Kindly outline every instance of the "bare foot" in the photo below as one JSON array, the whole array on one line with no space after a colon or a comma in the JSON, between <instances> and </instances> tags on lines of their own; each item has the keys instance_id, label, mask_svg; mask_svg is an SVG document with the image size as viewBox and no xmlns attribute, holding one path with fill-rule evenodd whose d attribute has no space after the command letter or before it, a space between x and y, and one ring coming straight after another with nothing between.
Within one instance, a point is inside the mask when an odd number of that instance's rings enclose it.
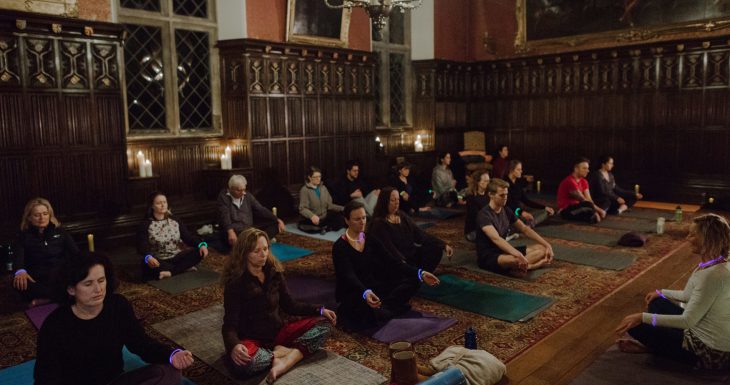
<instances>
[{"instance_id":1,"label":"bare foot","mask_svg":"<svg viewBox=\"0 0 730 385\"><path fill-rule=\"evenodd\" d=\"M637 340L631 339L625 338L627 339L620 339L616 341L617 345L622 352L635 354L648 353L648 348Z\"/></svg>"},{"instance_id":2,"label":"bare foot","mask_svg":"<svg viewBox=\"0 0 730 385\"><path fill-rule=\"evenodd\" d=\"M198 271L198 268L195 266L193 266L189 268L185 271L192 272Z\"/></svg>"},{"instance_id":3,"label":"bare foot","mask_svg":"<svg viewBox=\"0 0 730 385\"><path fill-rule=\"evenodd\" d=\"M159 273L159 277L158 277L160 280L171 277L172 275L170 271L162 271Z\"/></svg>"},{"instance_id":4,"label":"bare foot","mask_svg":"<svg viewBox=\"0 0 730 385\"><path fill-rule=\"evenodd\" d=\"M431 207L427 206L423 207L422 207L418 209L419 212L423 212L430 211L431 209Z\"/></svg>"},{"instance_id":5,"label":"bare foot","mask_svg":"<svg viewBox=\"0 0 730 385\"><path fill-rule=\"evenodd\" d=\"M297 349L290 349L290 352L286 355L280 358L274 357L272 367L269 373L266 378L267 383L272 383L288 371L298 362L303 358L303 354Z\"/></svg>"},{"instance_id":6,"label":"bare foot","mask_svg":"<svg viewBox=\"0 0 730 385\"><path fill-rule=\"evenodd\" d=\"M30 307L34 307L43 305L47 304L51 302L51 300L46 298L36 298L38 299L33 299L30 304Z\"/></svg>"},{"instance_id":7,"label":"bare foot","mask_svg":"<svg viewBox=\"0 0 730 385\"><path fill-rule=\"evenodd\" d=\"M289 354L292 350L293 349L289 348L280 345L276 345L273 351L273 354L275 358L282 358Z\"/></svg>"},{"instance_id":8,"label":"bare foot","mask_svg":"<svg viewBox=\"0 0 730 385\"><path fill-rule=\"evenodd\" d=\"M528 265L528 270L532 270L540 268L551 263L550 262L547 258L543 258L535 262Z\"/></svg>"},{"instance_id":9,"label":"bare foot","mask_svg":"<svg viewBox=\"0 0 730 385\"><path fill-rule=\"evenodd\" d=\"M622 214L624 212L628 209L628 206L626 204L622 204L618 209L618 214Z\"/></svg>"}]
</instances>

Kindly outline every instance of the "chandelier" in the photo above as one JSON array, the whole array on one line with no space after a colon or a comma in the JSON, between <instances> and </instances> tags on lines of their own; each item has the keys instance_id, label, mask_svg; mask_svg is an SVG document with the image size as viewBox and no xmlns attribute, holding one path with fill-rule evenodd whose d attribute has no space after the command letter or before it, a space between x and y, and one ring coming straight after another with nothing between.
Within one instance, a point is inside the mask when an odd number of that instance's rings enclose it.
<instances>
[{"instance_id":1,"label":"chandelier","mask_svg":"<svg viewBox=\"0 0 730 385\"><path fill-rule=\"evenodd\" d=\"M413 9L421 6L422 0L342 0L342 4L331 4L330 0L324 0L327 7L335 9L341 9L346 8L351 9L357 7L363 8L372 20L372 23L379 34L387 24L390 15L395 8L400 8L400 12L405 12L406 9Z\"/></svg>"}]
</instances>

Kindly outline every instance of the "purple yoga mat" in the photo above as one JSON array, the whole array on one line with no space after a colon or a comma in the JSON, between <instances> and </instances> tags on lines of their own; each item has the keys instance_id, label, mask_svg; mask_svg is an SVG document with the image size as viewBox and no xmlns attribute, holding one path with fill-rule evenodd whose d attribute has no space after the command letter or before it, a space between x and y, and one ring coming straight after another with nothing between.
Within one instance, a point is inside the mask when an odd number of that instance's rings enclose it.
<instances>
[{"instance_id":1,"label":"purple yoga mat","mask_svg":"<svg viewBox=\"0 0 730 385\"><path fill-rule=\"evenodd\" d=\"M50 313L54 311L58 306L58 304L51 303L47 304L30 308L25 311L26 315L36 328L39 331L43 323Z\"/></svg>"},{"instance_id":2,"label":"purple yoga mat","mask_svg":"<svg viewBox=\"0 0 730 385\"><path fill-rule=\"evenodd\" d=\"M444 318L431 314L412 310L407 313L397 318L392 319L379 329L371 330L366 333L376 340L387 343L399 341L407 341L413 343L433 336L458 322L452 318Z\"/></svg>"}]
</instances>

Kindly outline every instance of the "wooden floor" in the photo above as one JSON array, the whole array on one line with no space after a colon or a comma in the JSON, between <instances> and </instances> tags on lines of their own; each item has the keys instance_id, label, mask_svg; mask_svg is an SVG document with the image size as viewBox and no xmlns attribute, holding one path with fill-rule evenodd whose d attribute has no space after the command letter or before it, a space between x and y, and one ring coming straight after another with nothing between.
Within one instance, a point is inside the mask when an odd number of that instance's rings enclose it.
<instances>
[{"instance_id":1,"label":"wooden floor","mask_svg":"<svg viewBox=\"0 0 730 385\"><path fill-rule=\"evenodd\" d=\"M690 253L688 244L685 243L680 249L662 259L649 269L617 290L612 294L593 306L561 328L507 364L507 375L499 384L567 384L580 373L613 344L616 338L614 331L618 324L626 315L642 311L643 299L647 292L660 288L682 288L697 260Z\"/></svg>"}]
</instances>

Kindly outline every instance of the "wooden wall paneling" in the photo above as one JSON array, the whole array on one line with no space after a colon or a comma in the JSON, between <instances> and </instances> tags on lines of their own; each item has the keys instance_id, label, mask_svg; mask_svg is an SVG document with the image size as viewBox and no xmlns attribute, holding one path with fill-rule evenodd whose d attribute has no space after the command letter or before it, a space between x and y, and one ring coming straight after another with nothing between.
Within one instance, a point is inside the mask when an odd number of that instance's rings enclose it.
<instances>
[{"instance_id":1,"label":"wooden wall paneling","mask_svg":"<svg viewBox=\"0 0 730 385\"><path fill-rule=\"evenodd\" d=\"M271 165L271 161L269 155L269 142L252 142L252 165L254 169L254 182L256 185L260 185L260 181L262 181L265 176L265 169Z\"/></svg>"},{"instance_id":2,"label":"wooden wall paneling","mask_svg":"<svg viewBox=\"0 0 730 385\"><path fill-rule=\"evenodd\" d=\"M58 109L59 101L59 95L54 93L50 94L38 93L27 95L28 101L28 114L25 116L32 116L29 123L31 142L34 147L60 146L66 133L61 132L60 118Z\"/></svg>"},{"instance_id":3,"label":"wooden wall paneling","mask_svg":"<svg viewBox=\"0 0 730 385\"><path fill-rule=\"evenodd\" d=\"M24 40L26 41L24 54L27 65L26 79L23 83L33 88L42 89L47 89L56 88L58 84L58 77L56 59L57 50L54 39L30 36Z\"/></svg>"},{"instance_id":4,"label":"wooden wall paneling","mask_svg":"<svg viewBox=\"0 0 730 385\"><path fill-rule=\"evenodd\" d=\"M334 138L330 137L322 137L320 140L320 161L319 168L323 171L325 180L332 180L333 177L339 176L338 170L341 168L337 166L338 154L344 150L342 149L337 149Z\"/></svg>"},{"instance_id":5,"label":"wooden wall paneling","mask_svg":"<svg viewBox=\"0 0 730 385\"><path fill-rule=\"evenodd\" d=\"M99 145L120 146L124 145L124 119L122 109L123 104L120 95L116 94L100 94L96 93L93 99L95 115L93 121L97 128L95 129Z\"/></svg>"},{"instance_id":6,"label":"wooden wall paneling","mask_svg":"<svg viewBox=\"0 0 730 385\"><path fill-rule=\"evenodd\" d=\"M725 89L728 87L730 80L730 50L724 49L723 50L709 51L706 58L707 62L705 82L706 88L716 88Z\"/></svg>"},{"instance_id":7,"label":"wooden wall paneling","mask_svg":"<svg viewBox=\"0 0 730 385\"><path fill-rule=\"evenodd\" d=\"M321 148L320 144L319 139L306 139L305 144L304 161L305 173L299 176L300 182L304 180L304 177L309 167L312 166L321 167L322 160L320 148ZM296 176L294 180L296 181Z\"/></svg>"},{"instance_id":8,"label":"wooden wall paneling","mask_svg":"<svg viewBox=\"0 0 730 385\"><path fill-rule=\"evenodd\" d=\"M358 158L355 154L355 149L358 143L357 142L359 138L355 137L339 136L334 138L334 146L331 151L335 154L334 161L331 165L333 170L337 173L344 172L345 163L349 160ZM367 159L359 158L361 162Z\"/></svg>"},{"instance_id":9,"label":"wooden wall paneling","mask_svg":"<svg viewBox=\"0 0 730 385\"><path fill-rule=\"evenodd\" d=\"M288 97L286 100L286 119L288 132L286 133L290 137L300 137L304 135L304 119L305 119L303 107L303 99L299 97Z\"/></svg>"},{"instance_id":10,"label":"wooden wall paneling","mask_svg":"<svg viewBox=\"0 0 730 385\"><path fill-rule=\"evenodd\" d=\"M286 111L287 102L285 98L281 97L273 97L269 97L269 107L270 135L271 138L282 138L287 136L287 109Z\"/></svg>"},{"instance_id":11,"label":"wooden wall paneling","mask_svg":"<svg viewBox=\"0 0 730 385\"><path fill-rule=\"evenodd\" d=\"M288 166L288 179L286 179L286 183L293 184L301 183L306 172L307 166L305 154L305 146L303 140L288 140L288 161L286 166Z\"/></svg>"},{"instance_id":12,"label":"wooden wall paneling","mask_svg":"<svg viewBox=\"0 0 730 385\"><path fill-rule=\"evenodd\" d=\"M281 58L276 56L269 56L265 62L267 72L267 76L265 77L266 87L268 94L283 94L286 88L285 84L283 63Z\"/></svg>"},{"instance_id":13,"label":"wooden wall paneling","mask_svg":"<svg viewBox=\"0 0 730 385\"><path fill-rule=\"evenodd\" d=\"M271 157L271 166L277 174L281 176L285 180L289 180L289 169L288 164L290 160L288 157L287 146L287 141L270 141Z\"/></svg>"},{"instance_id":14,"label":"wooden wall paneling","mask_svg":"<svg viewBox=\"0 0 730 385\"><path fill-rule=\"evenodd\" d=\"M7 150L16 149L20 149L26 146L29 141L29 136L27 130L27 116L24 111L23 94L16 92L9 92L4 90L0 95L0 108L3 112L0 115L0 149Z\"/></svg>"},{"instance_id":15,"label":"wooden wall paneling","mask_svg":"<svg viewBox=\"0 0 730 385\"><path fill-rule=\"evenodd\" d=\"M249 100L250 109L249 118L251 130L251 139L263 139L269 137L269 118L268 97L250 97Z\"/></svg>"},{"instance_id":16,"label":"wooden wall paneling","mask_svg":"<svg viewBox=\"0 0 730 385\"><path fill-rule=\"evenodd\" d=\"M339 124L337 127L337 133L349 135L355 133L355 130L353 125L354 111L353 100L347 98L338 100L338 109L332 113L339 112Z\"/></svg>"},{"instance_id":17,"label":"wooden wall paneling","mask_svg":"<svg viewBox=\"0 0 730 385\"><path fill-rule=\"evenodd\" d=\"M67 125L65 130L67 133L66 140L69 145L76 146L83 145L92 146L98 143L98 139L96 138L97 132L92 126L92 120L94 117L87 112L92 102L90 94L70 94L62 97L62 114L66 116L61 121ZM112 125L111 129L115 128Z\"/></svg>"},{"instance_id":18,"label":"wooden wall paneling","mask_svg":"<svg viewBox=\"0 0 730 385\"><path fill-rule=\"evenodd\" d=\"M3 156L0 165L0 180L5 181L13 181L13 183L4 183L2 190L3 199L0 199L0 212L4 214L4 222L19 223L25 203L30 199L32 194L37 193L32 187L30 183L30 170L28 158L21 154L13 156ZM17 230L16 224L12 229Z\"/></svg>"},{"instance_id":19,"label":"wooden wall paneling","mask_svg":"<svg viewBox=\"0 0 730 385\"><path fill-rule=\"evenodd\" d=\"M322 126L320 118L320 110L319 106L320 102L316 97L304 97L303 102L304 136L310 137L323 135L321 130Z\"/></svg>"},{"instance_id":20,"label":"wooden wall paneling","mask_svg":"<svg viewBox=\"0 0 730 385\"><path fill-rule=\"evenodd\" d=\"M336 131L337 123L339 116L337 109L337 104L336 99L329 97L322 97L320 100L321 111L320 115L321 121L321 126L320 135L327 136L334 135Z\"/></svg>"}]
</instances>

